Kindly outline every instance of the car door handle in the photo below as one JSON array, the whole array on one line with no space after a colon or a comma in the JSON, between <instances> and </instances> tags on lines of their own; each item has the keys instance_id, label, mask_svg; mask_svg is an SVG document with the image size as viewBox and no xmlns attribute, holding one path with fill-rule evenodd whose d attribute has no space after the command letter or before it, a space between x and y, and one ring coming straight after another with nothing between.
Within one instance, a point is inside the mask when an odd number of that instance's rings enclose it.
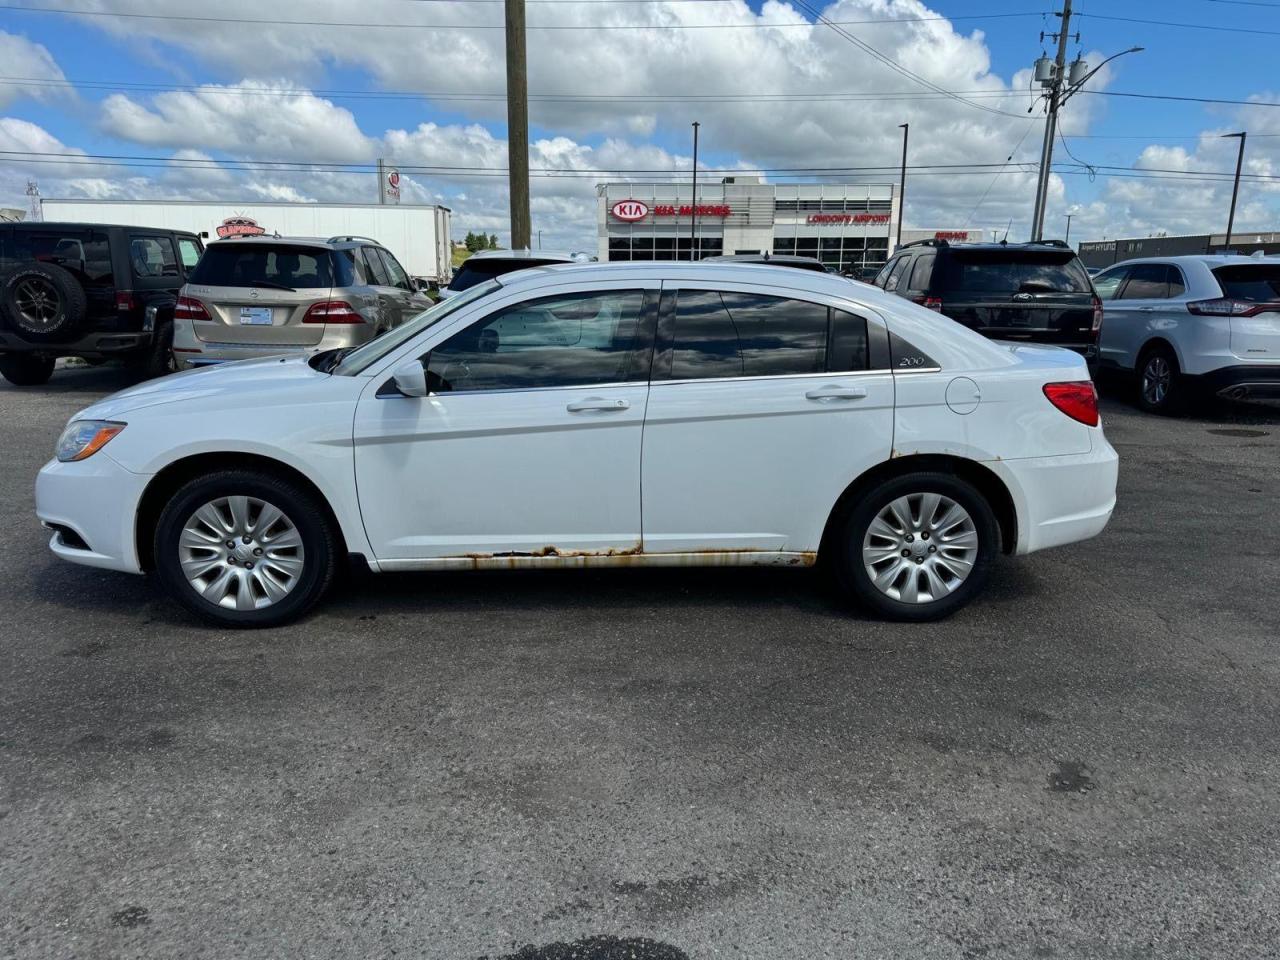
<instances>
[{"instance_id":1,"label":"car door handle","mask_svg":"<svg viewBox=\"0 0 1280 960\"><path fill-rule=\"evenodd\" d=\"M618 412L628 410L630 405L626 399L612 399L596 397L588 397L581 400L571 402L566 406L567 412Z\"/></svg>"},{"instance_id":2,"label":"car door handle","mask_svg":"<svg viewBox=\"0 0 1280 960\"><path fill-rule=\"evenodd\" d=\"M849 387L834 385L827 385L807 391L805 395L807 399L820 402L839 400L855 400L867 398L867 389L860 387Z\"/></svg>"},{"instance_id":3,"label":"car door handle","mask_svg":"<svg viewBox=\"0 0 1280 960\"><path fill-rule=\"evenodd\" d=\"M1136 309L1141 312L1155 312L1156 308L1153 306L1141 306Z\"/></svg>"}]
</instances>

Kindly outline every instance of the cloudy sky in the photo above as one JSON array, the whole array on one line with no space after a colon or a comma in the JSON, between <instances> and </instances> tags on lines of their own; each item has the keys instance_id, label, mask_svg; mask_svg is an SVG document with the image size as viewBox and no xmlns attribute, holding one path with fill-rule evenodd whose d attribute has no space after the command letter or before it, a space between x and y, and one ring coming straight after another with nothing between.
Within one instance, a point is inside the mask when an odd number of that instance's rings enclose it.
<instances>
[{"instance_id":1,"label":"cloudy sky","mask_svg":"<svg viewBox=\"0 0 1280 960\"><path fill-rule=\"evenodd\" d=\"M19 0L0 11L0 206L26 207L29 178L48 197L375 201L377 184L369 165L382 156L403 169L406 201L445 203L455 210L455 231L507 232L502 0L305 0L273 5L244 0L204 4L149 0ZM893 181L903 122L911 124L907 226L1010 230L1011 239L1026 236L1044 117L1030 92L1030 63L1044 50L1039 33L1054 29L1057 0L843 0L823 6L811 0L528 0L534 224L548 248L594 247L594 183L604 179L687 177L691 121L701 121L700 169L762 171L771 180ZM1224 230L1237 142L1219 135L1244 128L1249 134L1238 224L1246 230L1278 227L1280 114L1268 67L1280 28L1280 4L1241 0L1076 0L1079 53L1092 64L1136 44L1147 49L1107 66L1063 111L1064 143L1057 143L1047 231L1060 236L1070 211L1072 239Z\"/></svg>"}]
</instances>

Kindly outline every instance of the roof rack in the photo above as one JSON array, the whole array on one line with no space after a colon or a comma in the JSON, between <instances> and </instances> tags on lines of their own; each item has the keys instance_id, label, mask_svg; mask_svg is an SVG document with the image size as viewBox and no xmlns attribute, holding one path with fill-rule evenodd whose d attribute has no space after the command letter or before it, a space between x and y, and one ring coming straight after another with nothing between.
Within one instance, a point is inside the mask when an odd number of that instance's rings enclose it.
<instances>
[{"instance_id":1,"label":"roof rack","mask_svg":"<svg viewBox=\"0 0 1280 960\"><path fill-rule=\"evenodd\" d=\"M936 247L949 246L949 242L945 239L931 238L927 238L921 240L913 241L899 245L896 249L904 249L908 247L924 246L929 247Z\"/></svg>"},{"instance_id":2,"label":"roof rack","mask_svg":"<svg viewBox=\"0 0 1280 960\"><path fill-rule=\"evenodd\" d=\"M361 241L376 244L378 244L378 241L366 236L352 235L336 235L328 238L326 242L332 243L339 242L354 242Z\"/></svg>"},{"instance_id":3,"label":"roof rack","mask_svg":"<svg viewBox=\"0 0 1280 960\"><path fill-rule=\"evenodd\" d=\"M1045 245L1068 249L1070 249L1069 244L1063 240L1057 239L1038 239L1040 240L1029 241L1034 244Z\"/></svg>"}]
</instances>

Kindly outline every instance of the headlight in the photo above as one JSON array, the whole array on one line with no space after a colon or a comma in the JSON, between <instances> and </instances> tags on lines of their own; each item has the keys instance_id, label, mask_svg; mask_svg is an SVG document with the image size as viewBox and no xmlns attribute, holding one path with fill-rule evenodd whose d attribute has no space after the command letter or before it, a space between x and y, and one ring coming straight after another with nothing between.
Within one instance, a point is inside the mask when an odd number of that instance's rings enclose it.
<instances>
[{"instance_id":1,"label":"headlight","mask_svg":"<svg viewBox=\"0 0 1280 960\"><path fill-rule=\"evenodd\" d=\"M57 443L56 456L59 461L66 462L84 460L94 454L125 428L125 423L95 420L80 420L71 422L63 432Z\"/></svg>"}]
</instances>

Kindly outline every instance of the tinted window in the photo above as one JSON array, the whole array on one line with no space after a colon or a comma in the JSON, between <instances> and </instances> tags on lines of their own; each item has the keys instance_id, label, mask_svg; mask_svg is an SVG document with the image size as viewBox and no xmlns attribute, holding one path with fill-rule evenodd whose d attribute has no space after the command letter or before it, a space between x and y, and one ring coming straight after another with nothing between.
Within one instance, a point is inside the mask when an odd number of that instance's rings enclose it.
<instances>
[{"instance_id":1,"label":"tinted window","mask_svg":"<svg viewBox=\"0 0 1280 960\"><path fill-rule=\"evenodd\" d=\"M1128 274L1128 268L1118 270L1108 271L1093 278L1093 285L1101 300L1110 300L1114 298L1122 282Z\"/></svg>"},{"instance_id":2,"label":"tinted window","mask_svg":"<svg viewBox=\"0 0 1280 960\"><path fill-rule=\"evenodd\" d=\"M390 280L390 285L409 291L411 287L408 276L394 256L384 249L376 251L380 256Z\"/></svg>"},{"instance_id":3,"label":"tinted window","mask_svg":"<svg viewBox=\"0 0 1280 960\"><path fill-rule=\"evenodd\" d=\"M370 284L381 286L388 286L392 285L390 277L376 249L364 246L360 251L366 268L366 275Z\"/></svg>"},{"instance_id":4,"label":"tinted window","mask_svg":"<svg viewBox=\"0 0 1280 960\"><path fill-rule=\"evenodd\" d=\"M540 299L509 307L476 323L431 351L426 359L430 389L438 392L538 388L617 382L626 380L630 355L643 307L644 291L613 291L581 293Z\"/></svg>"},{"instance_id":5,"label":"tinted window","mask_svg":"<svg viewBox=\"0 0 1280 960\"><path fill-rule=\"evenodd\" d=\"M110 286L114 280L107 234L86 231L56 231L42 232L15 230L12 249L6 249L6 259L12 258L20 261L31 260L55 264L71 272L86 286Z\"/></svg>"},{"instance_id":6,"label":"tinted window","mask_svg":"<svg viewBox=\"0 0 1280 960\"><path fill-rule=\"evenodd\" d=\"M482 258L471 258L463 262L449 285L451 291L461 291L489 279L522 269L565 262L560 260L541 260L534 258L519 258L486 257ZM611 256L611 260L624 258ZM633 259L653 259L650 257Z\"/></svg>"},{"instance_id":7,"label":"tinted window","mask_svg":"<svg viewBox=\"0 0 1280 960\"><path fill-rule=\"evenodd\" d=\"M177 261L172 241L167 237L135 237L130 242L130 257L134 276L141 279L168 277L178 277Z\"/></svg>"},{"instance_id":8,"label":"tinted window","mask_svg":"<svg viewBox=\"0 0 1280 960\"><path fill-rule=\"evenodd\" d=\"M1087 293L1091 289L1088 275L1076 259L1060 260L1033 254L1020 256L1012 254L969 254L954 252L947 260L945 287L949 292L1050 293Z\"/></svg>"},{"instance_id":9,"label":"tinted window","mask_svg":"<svg viewBox=\"0 0 1280 960\"><path fill-rule=\"evenodd\" d=\"M189 272L198 262L201 255L201 251L199 245L192 239L179 237L177 241L180 259L184 267Z\"/></svg>"},{"instance_id":10,"label":"tinted window","mask_svg":"<svg viewBox=\"0 0 1280 960\"><path fill-rule=\"evenodd\" d=\"M884 288L888 291L892 291L896 290L901 277L907 266L911 261L911 257L904 257L895 262L885 281Z\"/></svg>"},{"instance_id":11,"label":"tinted window","mask_svg":"<svg viewBox=\"0 0 1280 960\"><path fill-rule=\"evenodd\" d=\"M1123 300L1140 299L1166 298L1168 286L1168 268L1162 264L1138 264L1131 268L1127 282L1121 291L1119 299Z\"/></svg>"},{"instance_id":12,"label":"tinted window","mask_svg":"<svg viewBox=\"0 0 1280 960\"><path fill-rule=\"evenodd\" d=\"M1212 271L1226 297L1245 301L1260 302L1280 302L1280 264L1261 263L1256 265L1252 264L1220 267Z\"/></svg>"},{"instance_id":13,"label":"tinted window","mask_svg":"<svg viewBox=\"0 0 1280 960\"><path fill-rule=\"evenodd\" d=\"M745 293L686 290L679 292L675 318L671 378L676 379L716 378L746 376L783 376L866 369L868 345L866 319L810 302ZM832 346L828 352L828 332Z\"/></svg>"},{"instance_id":14,"label":"tinted window","mask_svg":"<svg viewBox=\"0 0 1280 960\"><path fill-rule=\"evenodd\" d=\"M879 287L883 288L892 269L898 261L894 260L885 264L874 277L873 284Z\"/></svg>"},{"instance_id":15,"label":"tinted window","mask_svg":"<svg viewBox=\"0 0 1280 960\"><path fill-rule=\"evenodd\" d=\"M915 291L925 291L929 290L935 255L927 254L917 258L911 272L909 289Z\"/></svg>"},{"instance_id":16,"label":"tinted window","mask_svg":"<svg viewBox=\"0 0 1280 960\"><path fill-rule=\"evenodd\" d=\"M1167 296L1171 298L1184 295L1186 290L1185 283L1181 270L1177 266L1170 265L1168 268L1168 289Z\"/></svg>"},{"instance_id":17,"label":"tinted window","mask_svg":"<svg viewBox=\"0 0 1280 960\"><path fill-rule=\"evenodd\" d=\"M191 283L210 286L247 287L260 283L302 289L333 286L330 256L328 250L261 243L228 243L224 241L211 244L205 251L190 277Z\"/></svg>"}]
</instances>

